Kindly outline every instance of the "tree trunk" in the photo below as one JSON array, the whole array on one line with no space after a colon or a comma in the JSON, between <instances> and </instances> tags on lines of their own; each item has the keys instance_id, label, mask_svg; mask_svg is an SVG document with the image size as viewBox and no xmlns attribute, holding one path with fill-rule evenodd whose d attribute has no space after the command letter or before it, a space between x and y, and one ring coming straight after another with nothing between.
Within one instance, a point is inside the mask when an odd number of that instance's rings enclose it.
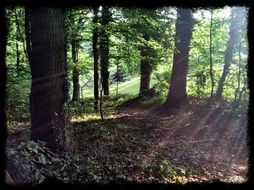
<instances>
[{"instance_id":1,"label":"tree trunk","mask_svg":"<svg viewBox=\"0 0 254 190\"><path fill-rule=\"evenodd\" d=\"M32 77L32 82L30 100L30 107L32 123L30 140L36 140L45 141L47 146L53 151L64 149L66 144L65 133L65 127L67 123L66 111L65 104L67 100L66 59L66 40L64 22L65 14L63 10L59 8L48 8L43 7L39 8L31 8L31 40L32 44L31 51L30 65Z\"/></svg>"},{"instance_id":2,"label":"tree trunk","mask_svg":"<svg viewBox=\"0 0 254 190\"><path fill-rule=\"evenodd\" d=\"M219 82L215 97L215 101L221 102L220 101L222 100L222 96L224 84L225 81L228 73L229 72L229 68L232 61L232 55L235 44L239 41L240 34L239 36L239 31L241 28L243 23L242 21L243 19L242 18L244 14L242 14L242 8L237 7L232 9L230 28L229 29L230 33L229 40L227 44L227 46L224 57L224 66L222 75L219 81Z\"/></svg>"},{"instance_id":3,"label":"tree trunk","mask_svg":"<svg viewBox=\"0 0 254 190\"><path fill-rule=\"evenodd\" d=\"M241 77L241 73L242 73L240 65L242 60L241 59L241 42L239 43L238 56L238 60L239 58L238 62L239 64L237 79L237 87L235 91L235 94L234 99L232 103L232 107L233 109L237 109L239 105L239 102L237 101L237 97L239 97L240 91Z\"/></svg>"},{"instance_id":4,"label":"tree trunk","mask_svg":"<svg viewBox=\"0 0 254 190\"><path fill-rule=\"evenodd\" d=\"M149 47L145 46L142 46L142 48L140 48L141 54L140 74L141 75L140 82L140 90L139 95L142 96L146 96L146 93L149 91L150 87L150 78L152 70L151 68L151 64L148 58L150 56L149 53Z\"/></svg>"},{"instance_id":5,"label":"tree trunk","mask_svg":"<svg viewBox=\"0 0 254 190\"><path fill-rule=\"evenodd\" d=\"M16 36L16 66L18 76L20 72L20 55L18 42L18 38Z\"/></svg>"},{"instance_id":6,"label":"tree trunk","mask_svg":"<svg viewBox=\"0 0 254 190\"><path fill-rule=\"evenodd\" d=\"M176 35L175 33L176 40L175 44L176 50L174 54L172 74L170 84L169 91L165 105L168 107L178 107L188 102L187 98L186 87L186 80L188 65L189 54L190 48L190 43L192 35L193 25L194 27L194 21L192 17L191 12L189 9L178 8L177 12L176 29Z\"/></svg>"},{"instance_id":7,"label":"tree trunk","mask_svg":"<svg viewBox=\"0 0 254 190\"><path fill-rule=\"evenodd\" d=\"M108 25L111 17L109 9L107 6L104 6L102 10L101 26L100 37L100 48L101 66L101 70L102 86L104 93L104 95L109 95L109 73L108 69L109 65L109 32Z\"/></svg>"},{"instance_id":8,"label":"tree trunk","mask_svg":"<svg viewBox=\"0 0 254 190\"><path fill-rule=\"evenodd\" d=\"M26 48L29 62L30 62L31 52L31 14L30 9L26 7L25 10L25 28L26 44Z\"/></svg>"},{"instance_id":9,"label":"tree trunk","mask_svg":"<svg viewBox=\"0 0 254 190\"><path fill-rule=\"evenodd\" d=\"M18 19L18 17L22 17L21 16L17 10L16 8L14 11L16 26L16 34L17 36L21 41L23 45L23 49L24 53L28 59L28 55L25 43L25 39L23 37L20 27Z\"/></svg>"},{"instance_id":10,"label":"tree trunk","mask_svg":"<svg viewBox=\"0 0 254 190\"><path fill-rule=\"evenodd\" d=\"M20 70L20 53L18 41L19 41L19 37L22 38L22 36L19 36L20 32L18 20L16 10L15 8L15 16L16 32L16 67L17 73L19 76Z\"/></svg>"},{"instance_id":11,"label":"tree trunk","mask_svg":"<svg viewBox=\"0 0 254 190\"><path fill-rule=\"evenodd\" d=\"M0 89L2 96L2 98L0 98L0 108L1 106L0 113L1 117L0 122L1 127L2 127L0 135L0 142L3 146L6 142L7 133L6 120L6 111L5 113L6 100L8 99L3 97L6 95L6 70L7 72L6 66L6 62L5 57L6 53L7 41L8 25L6 21L6 10L4 6L1 6L0 9L0 26L1 30L0 35L0 81ZM6 153L4 148L0 148L0 153L3 157L0 162L0 165L4 166L6 163L5 157ZM4 172L1 172L1 179L4 179Z\"/></svg>"},{"instance_id":12,"label":"tree trunk","mask_svg":"<svg viewBox=\"0 0 254 190\"><path fill-rule=\"evenodd\" d=\"M78 45L77 41L74 40L73 39L71 44L72 46L72 59L74 64L73 71L72 80L73 78L73 96L72 101L78 101L80 96L80 91L79 76L79 72L77 67L78 59Z\"/></svg>"},{"instance_id":13,"label":"tree trunk","mask_svg":"<svg viewBox=\"0 0 254 190\"><path fill-rule=\"evenodd\" d=\"M99 33L97 25L98 23L98 13L99 9L98 7L94 7L93 10L94 14L93 21L94 28L93 29L93 35L92 39L93 45L93 49L94 67L94 110L97 111L98 111L99 92L99 46L98 41L99 37Z\"/></svg>"},{"instance_id":14,"label":"tree trunk","mask_svg":"<svg viewBox=\"0 0 254 190\"><path fill-rule=\"evenodd\" d=\"M214 92L214 82L213 71L213 67L212 52L213 54L212 45L212 35L213 19L213 9L210 10L211 15L210 26L210 41L209 46L210 62L210 72L209 70L211 81L211 88L210 99L209 103L213 101L212 100Z\"/></svg>"}]
</instances>

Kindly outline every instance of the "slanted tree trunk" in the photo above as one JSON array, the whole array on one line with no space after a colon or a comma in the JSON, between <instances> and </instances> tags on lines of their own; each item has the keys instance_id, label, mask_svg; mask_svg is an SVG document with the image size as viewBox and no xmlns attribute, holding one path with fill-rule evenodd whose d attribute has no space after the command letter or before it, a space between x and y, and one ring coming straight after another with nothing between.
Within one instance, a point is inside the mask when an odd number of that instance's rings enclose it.
<instances>
[{"instance_id":1,"label":"slanted tree trunk","mask_svg":"<svg viewBox=\"0 0 254 190\"><path fill-rule=\"evenodd\" d=\"M151 65L151 60L149 60L150 55L151 51L150 53L151 48L146 45L142 45L140 48L141 61L140 64L140 76L141 74L140 83L140 88L139 95L142 96L146 96L146 95L150 88L150 78L152 70ZM145 41L149 41L149 37L148 35L144 35L143 37Z\"/></svg>"},{"instance_id":2,"label":"slanted tree trunk","mask_svg":"<svg viewBox=\"0 0 254 190\"><path fill-rule=\"evenodd\" d=\"M79 75L79 71L77 67L78 59L78 42L74 40L73 39L71 43L72 47L72 59L74 63L72 78L73 80L73 96L72 101L78 101L80 96L80 92Z\"/></svg>"},{"instance_id":3,"label":"slanted tree trunk","mask_svg":"<svg viewBox=\"0 0 254 190\"><path fill-rule=\"evenodd\" d=\"M100 37L100 48L101 66L101 70L102 86L104 94L105 95L109 95L109 73L108 69L109 65L109 36L110 36L108 27L110 20L111 15L110 12L109 7L105 6L104 6L102 10L101 26Z\"/></svg>"},{"instance_id":4,"label":"slanted tree trunk","mask_svg":"<svg viewBox=\"0 0 254 190\"><path fill-rule=\"evenodd\" d=\"M232 8L231 21L229 31L230 31L229 38L228 43L227 41L227 46L224 57L224 66L222 75L219 81L219 82L215 97L215 101L216 101L220 102L222 99L222 95L223 91L224 83L228 74L230 65L231 65L232 59L232 55L235 44L239 41L239 36L240 38L239 31L240 31L242 26L243 26L243 18L244 14L242 12L242 8L236 7L237 8Z\"/></svg>"},{"instance_id":5,"label":"slanted tree trunk","mask_svg":"<svg viewBox=\"0 0 254 190\"><path fill-rule=\"evenodd\" d=\"M94 110L97 111L98 111L99 92L99 46L98 41L99 37L99 33L97 25L98 23L98 14L99 8L97 7L93 7L94 16L93 19L93 26L94 24L92 40L93 44L93 49L94 67Z\"/></svg>"},{"instance_id":6,"label":"slanted tree trunk","mask_svg":"<svg viewBox=\"0 0 254 190\"><path fill-rule=\"evenodd\" d=\"M173 66L172 73L169 90L167 98L164 104L168 107L178 107L188 102L187 98L186 87L186 80L188 65L190 46L189 48L192 35L192 32L194 24L194 19L193 19L191 14L191 10L189 9L178 8L177 13L176 28L176 32L175 36L176 40L175 44L176 50L174 54L173 61Z\"/></svg>"},{"instance_id":7,"label":"slanted tree trunk","mask_svg":"<svg viewBox=\"0 0 254 190\"><path fill-rule=\"evenodd\" d=\"M66 140L65 137L65 127L67 123L65 103L67 99L66 63L66 40L64 22L65 14L62 8L50 8L42 7L40 8L31 8L31 43L32 41L30 64L32 78L32 82L30 100L31 121L32 123L30 140L36 140L45 141L47 146L53 151L65 149Z\"/></svg>"}]
</instances>

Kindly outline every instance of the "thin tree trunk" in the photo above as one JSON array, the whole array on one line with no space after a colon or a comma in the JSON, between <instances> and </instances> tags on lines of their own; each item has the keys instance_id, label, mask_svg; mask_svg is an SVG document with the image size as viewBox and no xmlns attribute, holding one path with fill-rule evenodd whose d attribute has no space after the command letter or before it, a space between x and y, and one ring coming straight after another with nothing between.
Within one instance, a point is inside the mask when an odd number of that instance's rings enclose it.
<instances>
[{"instance_id":1,"label":"thin tree trunk","mask_svg":"<svg viewBox=\"0 0 254 190\"><path fill-rule=\"evenodd\" d=\"M227 46L224 57L224 66L222 75L219 81L219 82L215 97L215 101L216 101L220 102L222 99L222 95L223 91L224 83L228 74L230 65L231 65L232 59L232 55L235 44L239 41L239 32L241 29L243 23L242 21L243 19L242 18L244 14L242 14L242 8L237 7L232 9L232 13L230 27L229 29L230 33L229 42L228 40Z\"/></svg>"},{"instance_id":2,"label":"thin tree trunk","mask_svg":"<svg viewBox=\"0 0 254 190\"><path fill-rule=\"evenodd\" d=\"M111 15L110 14L109 8L106 6L104 6L102 10L101 26L100 37L100 48L101 66L101 71L102 85L104 93L104 95L109 95L109 73L108 69L109 65L109 31L108 27Z\"/></svg>"},{"instance_id":3,"label":"thin tree trunk","mask_svg":"<svg viewBox=\"0 0 254 190\"><path fill-rule=\"evenodd\" d=\"M25 43L25 39L24 39L19 25L18 18L19 16L16 9L14 11L15 18L17 29L17 31L16 31L19 36L20 40L22 41L24 54L25 54L28 59L28 55Z\"/></svg>"},{"instance_id":4,"label":"thin tree trunk","mask_svg":"<svg viewBox=\"0 0 254 190\"><path fill-rule=\"evenodd\" d=\"M192 35L192 31L194 26L194 19L193 19L191 14L191 10L189 9L178 8L177 13L176 28L176 32L175 36L176 40L175 44L176 50L174 54L172 74L170 83L169 92L167 98L167 99L164 104L168 107L178 107L187 103L188 102L186 90L186 81L188 65L190 46L189 48Z\"/></svg>"},{"instance_id":5,"label":"thin tree trunk","mask_svg":"<svg viewBox=\"0 0 254 190\"><path fill-rule=\"evenodd\" d=\"M99 92L99 46L98 41L99 37L99 33L97 25L98 23L98 13L99 9L98 7L94 7L93 10L94 14L93 21L94 28L93 29L93 35L92 39L93 45L93 49L94 67L94 110L97 111L98 111Z\"/></svg>"},{"instance_id":6,"label":"thin tree trunk","mask_svg":"<svg viewBox=\"0 0 254 190\"><path fill-rule=\"evenodd\" d=\"M78 45L77 41L73 40L71 44L72 46L72 59L74 63L73 72L73 76L72 74L73 80L73 96L72 101L79 101L80 93L79 75L79 72L77 67L78 59Z\"/></svg>"},{"instance_id":7,"label":"thin tree trunk","mask_svg":"<svg viewBox=\"0 0 254 190\"><path fill-rule=\"evenodd\" d=\"M239 94L240 89L241 75L241 66L240 68L241 60L241 43L239 43L239 49L238 53L239 59L238 63L239 62L237 80L237 87L235 91L235 95L232 105L233 108L237 108L238 107L237 102L237 97Z\"/></svg>"},{"instance_id":8,"label":"thin tree trunk","mask_svg":"<svg viewBox=\"0 0 254 190\"><path fill-rule=\"evenodd\" d=\"M67 124L66 109L65 105L67 100L67 92L66 67L67 63L66 56L66 40L64 22L65 14L62 8L50 8L42 7L40 8L31 8L31 43L32 41L30 64L32 77L32 81L30 105L32 123L30 140L36 140L45 141L47 146L53 151L64 149L66 144L65 131L65 127Z\"/></svg>"},{"instance_id":9,"label":"thin tree trunk","mask_svg":"<svg viewBox=\"0 0 254 190\"><path fill-rule=\"evenodd\" d=\"M18 42L18 38L16 36L16 66L18 76L20 72L20 55Z\"/></svg>"},{"instance_id":10,"label":"thin tree trunk","mask_svg":"<svg viewBox=\"0 0 254 190\"><path fill-rule=\"evenodd\" d=\"M102 121L104 121L103 112L103 107L102 109L103 101L103 95L102 94L103 90L102 85L102 80L101 82L100 95L100 108L99 106L100 110L99 108L100 112L100 113Z\"/></svg>"},{"instance_id":11,"label":"thin tree trunk","mask_svg":"<svg viewBox=\"0 0 254 190\"><path fill-rule=\"evenodd\" d=\"M213 64L212 55L213 51L212 46L212 37L213 21L213 9L210 10L211 15L210 24L210 40L209 47L210 63L210 72L209 70L210 74L211 82L211 86L210 101L209 101L211 104L213 96L214 92L214 84L213 69Z\"/></svg>"},{"instance_id":12,"label":"thin tree trunk","mask_svg":"<svg viewBox=\"0 0 254 190\"><path fill-rule=\"evenodd\" d=\"M26 7L25 10L25 28L26 44L26 48L29 62L31 61L29 60L31 56L30 53L31 55L31 20L30 16L31 18L31 13L29 8Z\"/></svg>"},{"instance_id":13,"label":"thin tree trunk","mask_svg":"<svg viewBox=\"0 0 254 190\"><path fill-rule=\"evenodd\" d=\"M119 75L119 57L117 60L117 65L116 63L117 69L116 67L117 73ZM118 81L119 77L119 76L118 76L117 81L116 94L117 98L118 96L118 89L119 79Z\"/></svg>"}]
</instances>

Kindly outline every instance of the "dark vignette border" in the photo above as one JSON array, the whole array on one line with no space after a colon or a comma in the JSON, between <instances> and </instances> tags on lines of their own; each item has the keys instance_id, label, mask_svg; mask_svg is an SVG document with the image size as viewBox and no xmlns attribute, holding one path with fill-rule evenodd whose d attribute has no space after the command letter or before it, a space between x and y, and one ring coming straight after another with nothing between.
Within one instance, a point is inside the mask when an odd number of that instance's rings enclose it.
<instances>
[{"instance_id":1,"label":"dark vignette border","mask_svg":"<svg viewBox=\"0 0 254 190\"><path fill-rule=\"evenodd\" d=\"M114 188L134 188L134 186L140 188L165 188L169 187L179 189L187 189L191 188L195 189L206 188L216 188L220 187L224 189L245 188L250 186L254 186L253 177L253 137L253 130L252 126L254 125L252 117L254 107L253 98L253 91L254 79L253 81L254 66L253 53L252 55L253 45L254 23L253 19L254 13L253 7L250 0L47 0L0 0L0 74L0 128L1 126L0 135L0 182L1 186L11 188L17 188L6 185L4 181L5 155L5 144L7 131L6 124L6 118L4 110L5 106L5 94L6 74L5 55L7 39L5 12L5 7L12 6L30 6L28 7L38 6L73 7L100 5L105 5L127 7L153 8L167 6L178 6L192 8L202 7L204 8L210 6L217 8L224 7L225 5L232 6L244 6L249 7L248 22L248 33L247 31L249 48L248 69L248 83L250 92L248 126L248 144L250 149L249 156L249 170L248 175L249 179L247 183L243 184L230 184L219 182L200 184L174 185L150 184L112 184L106 185L98 184L74 185L64 184L53 179L50 179L43 184L32 187L35 188L42 187L43 189L49 186L56 185L57 187L78 188L88 187L93 188L107 187ZM28 188L28 186L18 186L20 187L24 187Z\"/></svg>"}]
</instances>

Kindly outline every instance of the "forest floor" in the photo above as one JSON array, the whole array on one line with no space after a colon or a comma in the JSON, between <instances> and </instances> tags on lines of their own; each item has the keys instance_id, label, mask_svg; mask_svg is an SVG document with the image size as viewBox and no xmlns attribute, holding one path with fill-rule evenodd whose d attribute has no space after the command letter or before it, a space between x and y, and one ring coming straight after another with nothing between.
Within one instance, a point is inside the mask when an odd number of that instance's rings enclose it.
<instances>
[{"instance_id":1,"label":"forest floor","mask_svg":"<svg viewBox=\"0 0 254 190\"><path fill-rule=\"evenodd\" d=\"M124 182L147 183L170 183L207 182L218 181L230 183L241 183L247 181L248 163L247 128L247 114L243 112L242 116L234 117L231 112L222 108L209 108L205 106L197 105L190 105L183 108L179 112L164 113L155 106L147 106L133 105L131 106L118 108L106 115L103 122L97 115L93 120L90 116L72 120L72 129L70 135L72 147L72 154L80 158L79 164L81 169L75 177L76 181L85 183L87 182L104 183L113 182L120 183ZM7 143L17 143L18 133L13 133L9 138Z\"/></svg>"}]
</instances>

